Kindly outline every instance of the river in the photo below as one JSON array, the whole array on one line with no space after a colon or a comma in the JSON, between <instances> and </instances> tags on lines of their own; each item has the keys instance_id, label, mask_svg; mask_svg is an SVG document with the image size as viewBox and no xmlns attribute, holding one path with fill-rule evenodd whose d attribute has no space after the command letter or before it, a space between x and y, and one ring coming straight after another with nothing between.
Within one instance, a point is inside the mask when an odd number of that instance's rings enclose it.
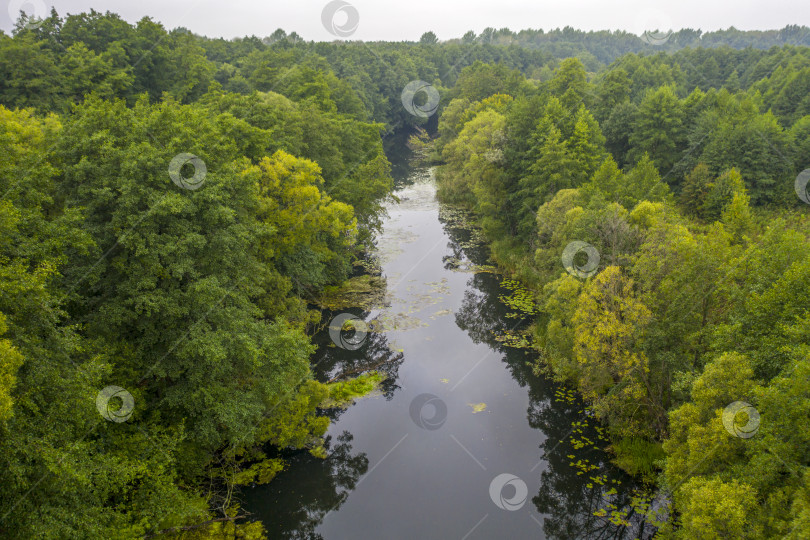
<instances>
[{"instance_id":1,"label":"river","mask_svg":"<svg viewBox=\"0 0 810 540\"><path fill-rule=\"evenodd\" d=\"M498 338L520 330L530 321L499 298L513 293L504 286L504 277L488 269L488 251L468 227L459 226L460 214L437 203L431 170L408 169L396 193L402 202L389 204L377 256L387 284L387 304L379 310L350 312L355 316L386 330L367 334L355 344L335 346L326 330L314 338L321 347L311 361L319 381L374 365L389 376L380 391L343 410L330 412L333 422L327 434L328 458L320 460L303 451L288 454L290 466L268 485L243 490L244 508L265 524L270 538L374 539L599 538L649 538L654 531L628 504L639 485L609 462L596 422L573 391L533 373L529 364L535 356L530 350L505 346Z\"/></svg>"}]
</instances>

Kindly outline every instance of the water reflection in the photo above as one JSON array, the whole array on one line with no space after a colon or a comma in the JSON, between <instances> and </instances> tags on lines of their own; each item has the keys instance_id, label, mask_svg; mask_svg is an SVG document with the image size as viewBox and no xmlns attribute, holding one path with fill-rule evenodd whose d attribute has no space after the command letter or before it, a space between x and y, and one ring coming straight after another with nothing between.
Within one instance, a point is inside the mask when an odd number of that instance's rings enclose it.
<instances>
[{"instance_id":1,"label":"water reflection","mask_svg":"<svg viewBox=\"0 0 810 540\"><path fill-rule=\"evenodd\" d=\"M412 132L405 130L401 130L387 136L383 141L384 149L387 156L391 164L391 174L397 187L403 186L411 182L410 178L414 171L411 165L413 154L407 147L407 142Z\"/></svg>"},{"instance_id":2,"label":"water reflection","mask_svg":"<svg viewBox=\"0 0 810 540\"><path fill-rule=\"evenodd\" d=\"M573 393L535 375L530 367L535 354L502 345L494 336L524 328L531 321L521 316L515 316L498 296L510 293L500 285L501 277L490 273L476 273L468 281L462 306L456 315L456 323L477 343L484 343L501 354L513 377L522 387L528 386L530 404L527 413L529 425L548 436L540 446L543 458L531 472L540 472L540 490L531 500L542 517L543 530L546 538L563 540L584 539L598 539L651 538L655 531L633 507L632 498L638 492L633 479L608 463L604 445L607 441L595 428L596 422L588 413L586 405ZM457 267L457 261L466 259L475 265L491 265L487 249L476 242L468 227L455 227L452 220L442 220L449 238L448 248L452 254L445 268Z\"/></svg>"},{"instance_id":3,"label":"water reflection","mask_svg":"<svg viewBox=\"0 0 810 540\"><path fill-rule=\"evenodd\" d=\"M573 393L531 371L535 352L506 346L498 337L524 329L531 321L498 299L510 294L497 273L474 271L492 263L476 232L458 225L466 220L456 212L438 212L431 185L423 183L424 170L410 175L412 182L401 205L392 208L379 254L390 289L389 305L380 312L353 310L351 314L368 322L376 318L402 323L404 314L417 320L411 324L398 324L385 333L371 332L357 351L334 347L325 330L314 338L320 349L313 358L313 371L319 381L337 380L375 369L387 375L380 397L365 399L345 410L328 411L333 423L326 461L299 452L290 457L290 466L271 483L247 494L245 507L265 523L271 538L456 538L527 537L556 539L607 538L650 538L653 532L629 506L636 488L632 480L610 464L596 423ZM512 513L494 505L487 490L492 479L505 471L520 477L530 491L530 501ZM426 395L438 396L444 408L422 412L408 410L416 398ZM424 421L436 417L437 429L428 429Z\"/></svg>"},{"instance_id":4,"label":"water reflection","mask_svg":"<svg viewBox=\"0 0 810 540\"><path fill-rule=\"evenodd\" d=\"M356 350L347 350L334 346L326 332L319 332L312 341L318 346L318 350L312 359L313 369L316 379L323 382L340 380L373 370L377 371L386 376L386 380L382 383L381 390L386 399L390 400L398 389L397 380L399 376L399 369L404 359L403 353L394 350L385 334L374 331L370 331L361 347ZM368 321L373 318L370 312L354 312L354 315L363 320ZM324 315L325 320L330 320L335 313L328 313Z\"/></svg>"},{"instance_id":5,"label":"water reflection","mask_svg":"<svg viewBox=\"0 0 810 540\"><path fill-rule=\"evenodd\" d=\"M352 454L352 444L353 436L345 430L333 440L331 436L327 436L325 444L328 454L326 459L317 459L302 451L289 457L290 469L272 481L272 511L265 511L267 507L262 507L259 513L253 516L263 522L270 538L311 539L323 539L315 530L328 513L339 509L362 476L368 469L368 459L364 453ZM284 520L273 519L273 515L284 515Z\"/></svg>"}]
</instances>

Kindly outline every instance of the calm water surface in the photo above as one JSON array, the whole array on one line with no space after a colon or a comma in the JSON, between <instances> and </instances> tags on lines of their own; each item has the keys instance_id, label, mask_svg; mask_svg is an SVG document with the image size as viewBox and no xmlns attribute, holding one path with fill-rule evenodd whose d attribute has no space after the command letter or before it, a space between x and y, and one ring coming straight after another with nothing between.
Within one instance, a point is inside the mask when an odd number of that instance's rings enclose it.
<instances>
[{"instance_id":1,"label":"calm water surface","mask_svg":"<svg viewBox=\"0 0 810 540\"><path fill-rule=\"evenodd\" d=\"M332 346L326 331L315 337L321 348L312 360L316 376L322 381L373 366L389 375L380 392L344 410L330 413L334 421L328 433L328 459L319 460L302 451L289 455L290 467L267 485L244 490L245 508L266 525L270 538L378 539L593 538L648 538L652 532L627 504L637 485L611 465L583 404L566 389L531 372L532 353L504 346L497 338L528 323L498 298L511 292L502 286L503 277L489 272L474 272L474 265L488 264L488 252L435 200L435 187L430 170L414 169L397 193L402 202L390 204L377 255L388 284L388 304L378 310L351 312L366 321L374 321L386 331L369 333L360 349L352 351ZM611 505L626 513L627 526L611 523Z\"/></svg>"}]
</instances>

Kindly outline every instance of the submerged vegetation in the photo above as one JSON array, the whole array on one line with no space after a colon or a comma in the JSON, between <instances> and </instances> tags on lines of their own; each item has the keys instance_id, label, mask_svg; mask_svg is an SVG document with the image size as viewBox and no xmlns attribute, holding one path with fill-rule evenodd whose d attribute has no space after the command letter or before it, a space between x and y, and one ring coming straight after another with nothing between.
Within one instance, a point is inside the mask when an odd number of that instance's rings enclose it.
<instances>
[{"instance_id":1,"label":"submerged vegetation","mask_svg":"<svg viewBox=\"0 0 810 540\"><path fill-rule=\"evenodd\" d=\"M386 282L384 278L368 274L353 277L338 285L327 286L315 301L322 309L337 311L354 307L360 308L366 311L381 307L385 301Z\"/></svg>"}]
</instances>

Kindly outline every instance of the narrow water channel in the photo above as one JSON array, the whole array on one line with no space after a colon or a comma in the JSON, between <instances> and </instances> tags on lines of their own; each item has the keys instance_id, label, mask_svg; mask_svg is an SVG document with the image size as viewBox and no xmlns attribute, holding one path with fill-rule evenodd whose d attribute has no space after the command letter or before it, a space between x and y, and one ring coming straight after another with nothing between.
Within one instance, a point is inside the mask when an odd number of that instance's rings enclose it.
<instances>
[{"instance_id":1,"label":"narrow water channel","mask_svg":"<svg viewBox=\"0 0 810 540\"><path fill-rule=\"evenodd\" d=\"M416 168L396 194L402 201L389 207L377 254L388 286L387 306L370 312L352 311L357 318L378 323L386 331L369 333L356 351L334 346L326 330L315 338L321 347L312 362L318 379L325 381L340 373L350 373L364 366L376 366L389 376L380 392L332 415L325 461L303 452L290 455L290 466L268 485L244 490L245 508L265 524L270 538L378 539L595 538L650 538L652 531L628 504L638 486L608 462L595 422L573 392L531 372L532 351L506 346L499 338L529 323L498 297L511 295L501 276L480 266L490 264L487 251L468 228L457 226L457 213L437 203L431 171Z\"/></svg>"}]
</instances>

